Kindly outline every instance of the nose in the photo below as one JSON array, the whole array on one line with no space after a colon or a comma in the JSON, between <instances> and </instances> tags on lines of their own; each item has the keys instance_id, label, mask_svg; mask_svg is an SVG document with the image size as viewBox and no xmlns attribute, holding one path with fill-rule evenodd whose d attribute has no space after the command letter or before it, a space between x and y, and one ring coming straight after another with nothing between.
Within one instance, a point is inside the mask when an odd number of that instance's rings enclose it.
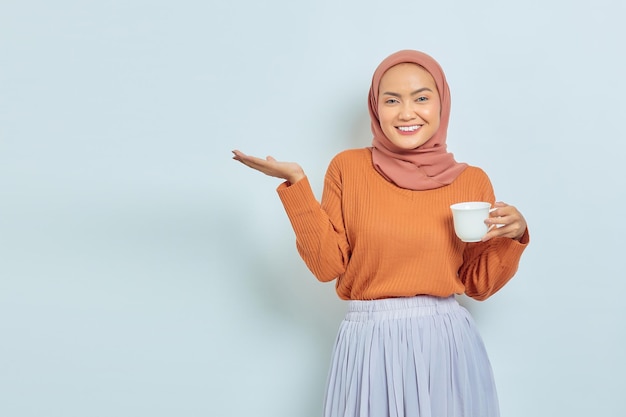
<instances>
[{"instance_id":1,"label":"nose","mask_svg":"<svg viewBox=\"0 0 626 417\"><path fill-rule=\"evenodd\" d=\"M406 103L400 110L399 117L400 119L405 121L412 120L417 117L416 116L416 112L413 108L412 103Z\"/></svg>"}]
</instances>

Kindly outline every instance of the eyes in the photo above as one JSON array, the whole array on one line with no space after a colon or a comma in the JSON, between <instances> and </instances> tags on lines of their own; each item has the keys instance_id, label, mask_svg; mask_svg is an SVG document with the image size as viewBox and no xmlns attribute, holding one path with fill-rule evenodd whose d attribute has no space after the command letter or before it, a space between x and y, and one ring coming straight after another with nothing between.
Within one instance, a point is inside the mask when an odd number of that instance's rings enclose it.
<instances>
[{"instance_id":1,"label":"eyes","mask_svg":"<svg viewBox=\"0 0 626 417\"><path fill-rule=\"evenodd\" d=\"M418 96L420 97L416 97L413 101L417 103L424 103L428 101L430 99L426 96ZM384 101L385 104L391 105L395 104L399 104L401 102L396 98L389 98Z\"/></svg>"}]
</instances>

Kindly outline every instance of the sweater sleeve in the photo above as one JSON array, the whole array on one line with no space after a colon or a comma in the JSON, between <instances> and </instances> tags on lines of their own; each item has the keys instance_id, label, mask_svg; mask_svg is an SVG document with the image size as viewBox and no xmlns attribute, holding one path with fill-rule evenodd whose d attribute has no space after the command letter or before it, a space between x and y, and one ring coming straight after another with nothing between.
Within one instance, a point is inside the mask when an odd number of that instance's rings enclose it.
<instances>
[{"instance_id":1,"label":"sweater sleeve","mask_svg":"<svg viewBox=\"0 0 626 417\"><path fill-rule=\"evenodd\" d=\"M508 238L495 238L486 242L467 244L463 257L463 263L459 272L460 277L465 286L465 294L477 300L485 300L504 286L514 275L517 271L520 259L530 240L528 230L526 230L520 241Z\"/></svg>"},{"instance_id":2,"label":"sweater sleeve","mask_svg":"<svg viewBox=\"0 0 626 417\"><path fill-rule=\"evenodd\" d=\"M315 198L307 177L291 185L284 183L276 189L286 211L296 236L296 246L300 255L311 272L322 282L327 282L336 278L344 272L350 255L350 251L343 224L341 209L341 188L338 182L327 173L324 185L324 190L321 205Z\"/></svg>"}]
</instances>

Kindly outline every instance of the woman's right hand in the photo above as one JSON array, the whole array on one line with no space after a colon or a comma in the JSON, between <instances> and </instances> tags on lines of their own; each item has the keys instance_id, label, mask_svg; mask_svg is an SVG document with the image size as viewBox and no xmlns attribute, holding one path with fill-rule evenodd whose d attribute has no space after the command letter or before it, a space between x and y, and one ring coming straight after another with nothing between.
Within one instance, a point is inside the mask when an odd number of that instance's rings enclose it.
<instances>
[{"instance_id":1,"label":"woman's right hand","mask_svg":"<svg viewBox=\"0 0 626 417\"><path fill-rule=\"evenodd\" d=\"M251 168L270 176L283 179L293 184L305 177L305 174L302 168L297 163L291 162L281 162L269 156L265 159L260 158L247 155L238 150L233 151L233 159L238 161Z\"/></svg>"}]
</instances>

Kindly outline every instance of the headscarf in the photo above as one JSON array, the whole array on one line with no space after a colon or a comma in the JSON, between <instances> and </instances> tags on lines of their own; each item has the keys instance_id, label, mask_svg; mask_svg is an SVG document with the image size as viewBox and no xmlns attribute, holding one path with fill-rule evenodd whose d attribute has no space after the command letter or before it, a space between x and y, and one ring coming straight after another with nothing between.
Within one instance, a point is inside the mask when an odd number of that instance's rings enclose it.
<instances>
[{"instance_id":1,"label":"headscarf","mask_svg":"<svg viewBox=\"0 0 626 417\"><path fill-rule=\"evenodd\" d=\"M384 177L391 182L402 188L413 190L427 190L439 188L452 183L461 172L466 168L467 164L456 162L452 153L447 152L446 138L451 104L449 88L443 70L433 58L422 52L410 50L402 50L391 55L382 61L374 73L369 94L369 110L371 121L371 129L373 134L372 151L372 158L375 169ZM402 149L395 145L385 136L380 125L377 108L380 82L385 72L392 67L402 63L413 63L422 67L431 74L437 86L441 105L440 124L438 129L429 140L417 148L408 150Z\"/></svg>"}]
</instances>

